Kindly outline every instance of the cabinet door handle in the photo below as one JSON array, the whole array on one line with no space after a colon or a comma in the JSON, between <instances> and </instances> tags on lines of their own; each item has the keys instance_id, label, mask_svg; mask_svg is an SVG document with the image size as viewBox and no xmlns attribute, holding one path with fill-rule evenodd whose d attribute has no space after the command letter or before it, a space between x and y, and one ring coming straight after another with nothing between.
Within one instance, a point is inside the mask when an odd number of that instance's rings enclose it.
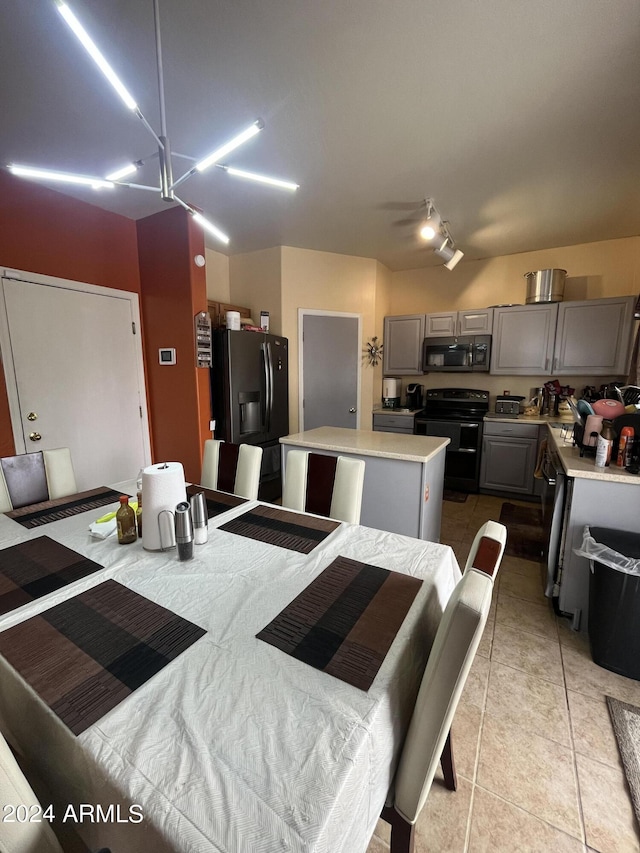
<instances>
[{"instance_id":1,"label":"cabinet door handle","mask_svg":"<svg viewBox=\"0 0 640 853\"><path fill-rule=\"evenodd\" d=\"M545 371L548 371L549 369L549 358L547 357L545 361Z\"/></svg>"},{"instance_id":2,"label":"cabinet door handle","mask_svg":"<svg viewBox=\"0 0 640 853\"><path fill-rule=\"evenodd\" d=\"M556 372L558 367L558 359L559 358L555 357L553 363L553 371Z\"/></svg>"}]
</instances>

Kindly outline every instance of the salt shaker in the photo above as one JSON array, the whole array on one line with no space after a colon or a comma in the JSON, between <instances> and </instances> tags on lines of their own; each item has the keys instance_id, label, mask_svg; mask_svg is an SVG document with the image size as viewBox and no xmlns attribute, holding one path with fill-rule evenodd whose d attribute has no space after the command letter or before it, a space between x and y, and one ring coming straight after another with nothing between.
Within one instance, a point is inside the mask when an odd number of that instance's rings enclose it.
<instances>
[{"instance_id":1,"label":"salt shaker","mask_svg":"<svg viewBox=\"0 0 640 853\"><path fill-rule=\"evenodd\" d=\"M190 507L188 502L182 502L177 504L175 511L175 533L179 560L184 561L193 558L193 528Z\"/></svg>"},{"instance_id":2,"label":"salt shaker","mask_svg":"<svg viewBox=\"0 0 640 853\"><path fill-rule=\"evenodd\" d=\"M194 540L196 545L205 544L208 540L208 516L204 492L199 492L192 496L190 500L192 521L194 532Z\"/></svg>"}]
</instances>

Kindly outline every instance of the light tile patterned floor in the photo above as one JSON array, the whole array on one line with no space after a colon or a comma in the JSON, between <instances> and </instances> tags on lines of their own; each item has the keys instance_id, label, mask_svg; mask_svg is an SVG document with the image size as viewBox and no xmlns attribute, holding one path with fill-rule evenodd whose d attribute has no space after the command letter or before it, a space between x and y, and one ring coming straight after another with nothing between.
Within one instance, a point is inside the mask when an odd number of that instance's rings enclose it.
<instances>
[{"instance_id":1,"label":"light tile patterned floor","mask_svg":"<svg viewBox=\"0 0 640 853\"><path fill-rule=\"evenodd\" d=\"M503 558L488 624L453 724L452 734L459 784L457 792L446 791L439 772L417 825L416 853L489 853L493 851L539 853L629 853L640 850L640 832L633 812L605 700L606 694L640 706L640 683L612 673L592 663L586 638L572 631L567 620L556 617L542 590L542 567L536 563L512 557ZM484 520L498 520L503 499L471 494L465 503L444 502L442 541L452 546L463 566L473 537ZM388 853L388 827L380 821L366 853Z\"/></svg>"}]
</instances>

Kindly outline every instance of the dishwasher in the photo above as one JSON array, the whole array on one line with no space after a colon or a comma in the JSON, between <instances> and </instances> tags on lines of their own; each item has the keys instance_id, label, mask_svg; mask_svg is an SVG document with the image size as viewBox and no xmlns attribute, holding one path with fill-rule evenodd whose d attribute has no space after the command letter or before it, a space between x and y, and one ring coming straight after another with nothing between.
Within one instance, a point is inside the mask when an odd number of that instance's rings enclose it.
<instances>
[{"instance_id":1,"label":"dishwasher","mask_svg":"<svg viewBox=\"0 0 640 853\"><path fill-rule=\"evenodd\" d=\"M558 600L562 576L563 557L566 532L566 521L568 517L573 480L567 477L561 463L559 455L547 444L543 455L542 468L543 489L542 494L542 511L547 573L545 595L552 600L556 613L560 614Z\"/></svg>"}]
</instances>

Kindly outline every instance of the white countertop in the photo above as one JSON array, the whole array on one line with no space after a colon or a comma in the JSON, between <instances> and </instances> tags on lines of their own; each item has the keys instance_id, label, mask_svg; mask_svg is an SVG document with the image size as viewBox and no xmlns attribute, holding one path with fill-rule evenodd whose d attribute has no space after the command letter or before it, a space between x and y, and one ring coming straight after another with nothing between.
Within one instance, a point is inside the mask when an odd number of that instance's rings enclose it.
<instances>
[{"instance_id":1,"label":"white countertop","mask_svg":"<svg viewBox=\"0 0 640 853\"><path fill-rule=\"evenodd\" d=\"M640 486L640 475L631 474L624 469L612 464L608 467L600 468L595 466L595 457L585 455L580 458L580 449L574 445L570 430L564 439L561 428L555 425L548 428L549 439L557 451L567 475L576 478L590 479L608 482L616 482Z\"/></svg>"},{"instance_id":2,"label":"white countertop","mask_svg":"<svg viewBox=\"0 0 640 853\"><path fill-rule=\"evenodd\" d=\"M322 427L282 437L279 443L331 451L419 462L425 462L439 453L450 443L450 439L427 436L421 436L330 427Z\"/></svg>"}]
</instances>

